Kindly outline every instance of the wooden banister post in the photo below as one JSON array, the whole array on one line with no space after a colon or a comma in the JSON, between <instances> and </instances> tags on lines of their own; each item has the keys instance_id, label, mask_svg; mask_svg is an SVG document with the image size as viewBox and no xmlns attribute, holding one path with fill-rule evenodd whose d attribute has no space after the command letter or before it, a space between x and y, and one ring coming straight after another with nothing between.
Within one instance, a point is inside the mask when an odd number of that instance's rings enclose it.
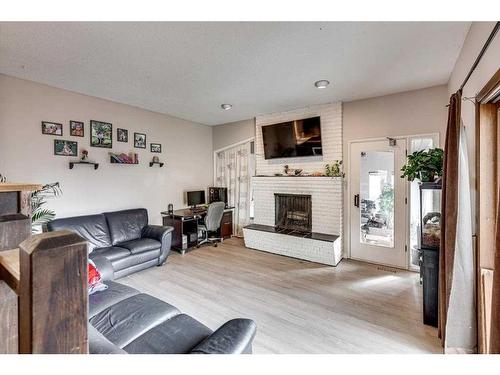
<instances>
[{"instance_id":1,"label":"wooden banister post","mask_svg":"<svg viewBox=\"0 0 500 375\"><path fill-rule=\"evenodd\" d=\"M87 261L87 245L84 239L74 233L67 231L58 231L32 236L20 244L19 248L20 274L19 297L19 353L59 353L63 354L80 353L88 353L87 324L88 320Z\"/></svg>"}]
</instances>

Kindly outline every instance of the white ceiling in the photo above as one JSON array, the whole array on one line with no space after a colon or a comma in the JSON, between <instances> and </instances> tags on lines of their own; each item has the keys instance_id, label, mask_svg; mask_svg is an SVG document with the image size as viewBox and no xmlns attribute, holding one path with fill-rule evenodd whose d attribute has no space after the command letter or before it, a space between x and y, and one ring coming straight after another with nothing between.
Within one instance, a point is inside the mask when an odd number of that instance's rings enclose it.
<instances>
[{"instance_id":1,"label":"white ceiling","mask_svg":"<svg viewBox=\"0 0 500 375\"><path fill-rule=\"evenodd\" d=\"M2 22L0 26L0 73L15 76L94 96L112 100L206 124L213 125L251 118L257 115L341 100L348 101L432 86L447 83L469 27L469 22L180 22L141 22L15 23ZM314 87L314 81L327 78L332 84L326 89L319 90ZM232 111L222 111L220 103L234 104Z\"/></svg>"}]
</instances>

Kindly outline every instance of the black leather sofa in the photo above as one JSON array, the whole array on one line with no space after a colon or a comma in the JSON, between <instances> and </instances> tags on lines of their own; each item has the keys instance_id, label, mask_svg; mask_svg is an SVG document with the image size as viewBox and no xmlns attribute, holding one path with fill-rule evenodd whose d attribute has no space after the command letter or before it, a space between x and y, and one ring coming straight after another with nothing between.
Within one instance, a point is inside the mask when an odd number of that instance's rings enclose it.
<instances>
[{"instance_id":1,"label":"black leather sofa","mask_svg":"<svg viewBox=\"0 0 500 375\"><path fill-rule=\"evenodd\" d=\"M109 289L89 295L89 350L91 354L224 354L248 354L252 352L252 344L256 331L256 325L251 319L234 319L227 322L214 332L207 327L191 317L182 313L175 307L154 297L140 292L128 286L111 281L106 281Z\"/></svg>"},{"instance_id":2,"label":"black leather sofa","mask_svg":"<svg viewBox=\"0 0 500 375\"><path fill-rule=\"evenodd\" d=\"M89 258L93 260L104 279L113 280L150 267L164 264L170 251L172 227L148 225L148 215L146 209L140 208L93 215L56 219L48 223L46 227L47 231L70 230L77 233L88 241Z\"/></svg>"},{"instance_id":3,"label":"black leather sofa","mask_svg":"<svg viewBox=\"0 0 500 375\"><path fill-rule=\"evenodd\" d=\"M89 295L89 350L91 354L182 354L186 353L201 354L235 354L252 353L252 342L256 332L256 324L250 319L234 319L226 323L214 332L190 316L183 314L175 307L152 296L142 293L131 287L110 281L152 266L164 264L170 251L172 228L148 225L148 218L146 209L135 209L108 213L52 220L45 228L50 231L63 230L70 230L79 234L88 241L89 257L94 261L108 289Z\"/></svg>"}]
</instances>

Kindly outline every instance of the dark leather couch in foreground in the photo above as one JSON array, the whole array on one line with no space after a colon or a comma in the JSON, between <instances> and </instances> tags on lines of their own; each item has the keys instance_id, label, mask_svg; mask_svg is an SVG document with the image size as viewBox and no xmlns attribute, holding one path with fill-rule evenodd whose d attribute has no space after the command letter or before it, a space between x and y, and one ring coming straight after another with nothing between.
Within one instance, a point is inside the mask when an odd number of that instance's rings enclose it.
<instances>
[{"instance_id":1,"label":"dark leather couch in foreground","mask_svg":"<svg viewBox=\"0 0 500 375\"><path fill-rule=\"evenodd\" d=\"M253 340L256 330L256 324L250 319L234 319L226 323L214 332L204 325L186 314L182 314L177 308L163 301L112 280L149 267L164 264L170 251L172 227L148 226L148 218L146 209L134 209L94 215L57 219L47 225L48 231L67 230L74 231L88 241L89 257L94 261L108 289L89 295L89 350L91 354L124 354L129 353L158 354L230 354L251 353Z\"/></svg>"},{"instance_id":2,"label":"dark leather couch in foreground","mask_svg":"<svg viewBox=\"0 0 500 375\"><path fill-rule=\"evenodd\" d=\"M108 289L104 291L95 293L89 296L89 349L91 354L184 354L188 353L197 354L237 354L252 353L252 342L256 332L256 324L250 319L234 319L227 322L214 332L207 327L191 317L182 313L175 307L154 297L140 292L130 287L111 281L107 281Z\"/></svg>"},{"instance_id":3,"label":"dark leather couch in foreground","mask_svg":"<svg viewBox=\"0 0 500 375\"><path fill-rule=\"evenodd\" d=\"M93 215L56 219L47 224L47 230L51 231L64 230L69 230L77 233L88 241L89 258L93 260L104 279L113 280L150 267L164 264L170 251L172 233L173 228L148 224L148 215L146 209L140 208Z\"/></svg>"}]
</instances>

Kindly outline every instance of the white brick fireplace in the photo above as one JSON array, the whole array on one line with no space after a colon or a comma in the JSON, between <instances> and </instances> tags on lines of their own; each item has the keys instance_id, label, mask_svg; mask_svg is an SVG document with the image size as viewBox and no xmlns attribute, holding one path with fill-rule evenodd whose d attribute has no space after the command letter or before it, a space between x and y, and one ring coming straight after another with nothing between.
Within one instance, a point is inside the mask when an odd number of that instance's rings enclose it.
<instances>
[{"instance_id":1,"label":"white brick fireplace","mask_svg":"<svg viewBox=\"0 0 500 375\"><path fill-rule=\"evenodd\" d=\"M254 203L254 224L244 229L245 244L247 247L330 265L337 265L342 257L342 201L343 182L342 178L318 177L300 177L274 176L282 171L286 163L292 168L302 168L306 174L324 170L324 165L342 159L342 107L341 102L298 110L256 117L256 176L251 179ZM263 153L262 132L261 127L264 125L303 118L320 115L322 136L323 156L318 157L271 160L265 160ZM275 223L275 194L311 195L312 221L312 234L308 236L292 235L273 230Z\"/></svg>"},{"instance_id":2,"label":"white brick fireplace","mask_svg":"<svg viewBox=\"0 0 500 375\"><path fill-rule=\"evenodd\" d=\"M327 234L340 235L341 231L342 207L342 180L338 178L320 177L252 177L252 183L255 203L254 214L255 218L254 223L259 224L273 226L275 225L275 193L311 195L312 209L312 231Z\"/></svg>"}]
</instances>

